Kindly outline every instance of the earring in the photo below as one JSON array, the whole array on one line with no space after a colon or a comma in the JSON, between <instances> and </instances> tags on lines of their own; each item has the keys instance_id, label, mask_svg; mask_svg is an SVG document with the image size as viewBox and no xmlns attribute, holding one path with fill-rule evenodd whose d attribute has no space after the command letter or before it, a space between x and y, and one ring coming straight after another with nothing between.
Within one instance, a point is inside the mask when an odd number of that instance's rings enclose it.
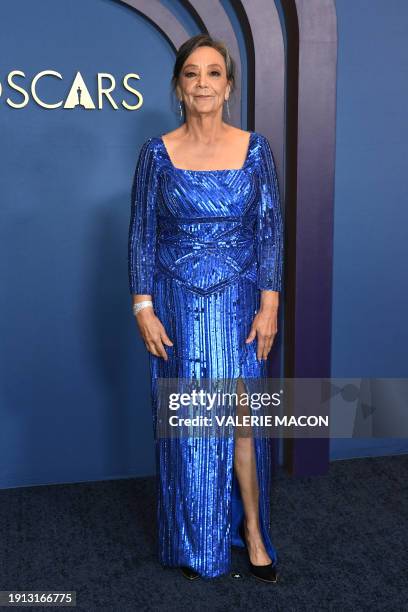
<instances>
[{"instance_id":1,"label":"earring","mask_svg":"<svg viewBox=\"0 0 408 612\"><path fill-rule=\"evenodd\" d=\"M181 100L179 100L179 104L180 120L184 119L183 118L183 109Z\"/></svg>"},{"instance_id":2,"label":"earring","mask_svg":"<svg viewBox=\"0 0 408 612\"><path fill-rule=\"evenodd\" d=\"M226 105L228 118L230 119L230 112L229 105L229 101L230 100L226 99Z\"/></svg>"}]
</instances>

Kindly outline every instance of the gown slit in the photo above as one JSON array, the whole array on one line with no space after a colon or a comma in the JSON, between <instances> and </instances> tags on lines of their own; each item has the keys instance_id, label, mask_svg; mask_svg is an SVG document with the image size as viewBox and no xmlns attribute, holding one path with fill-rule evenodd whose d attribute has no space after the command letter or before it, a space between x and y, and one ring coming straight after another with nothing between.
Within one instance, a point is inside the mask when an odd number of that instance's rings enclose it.
<instances>
[{"instance_id":1,"label":"gown slit","mask_svg":"<svg viewBox=\"0 0 408 612\"><path fill-rule=\"evenodd\" d=\"M255 473L258 492L258 514L260 530L264 543L266 549L274 564L277 560L277 553L271 541L268 528L268 516L264 516L265 503L262 503L264 494L260 485L262 480L272 476L270 466L264 475L260 472L262 468L260 464L259 458L262 448L257 448L257 439L252 425L245 426L248 437L250 437L254 454L256 468ZM241 548L246 547L246 543L242 540L240 533L240 526L244 518L244 509L238 477L234 465L236 436L235 434L234 439L233 464L233 482L231 502L235 517L233 516L232 522L234 533L232 545ZM239 409L238 414L241 416L247 415L251 417L254 413L251 406L246 406L244 410ZM248 388L240 375L237 380L237 389L238 387L238 381L242 381L242 389L239 394L248 393ZM272 458L273 448L269 448ZM271 447L271 443L267 446Z\"/></svg>"},{"instance_id":2,"label":"gown slit","mask_svg":"<svg viewBox=\"0 0 408 612\"><path fill-rule=\"evenodd\" d=\"M235 435L213 434L204 427L192 430L192 435L166 435L158 428L164 414L159 413L160 383L175 379L182 389L184 381L227 380L228 389L232 390L231 381L241 380L246 393L258 392L267 375L266 362L256 359L256 340L244 343L259 307L262 291L281 291L283 258L283 230L277 177L271 148L266 136L251 131L246 161L241 169L198 171L181 170L173 166L161 137L153 136L144 142L137 161L133 184L128 247L129 288L131 294L151 295L155 313L172 341L172 346L164 345L169 360L150 354L151 407L156 460L157 492L158 559L163 566L188 566L200 573L203 578L211 578L227 574L231 569L231 545L245 547L238 530L244 514L242 500L234 467ZM272 524L271 517L273 450L272 438L263 437L254 425L252 432L259 497L258 503L260 528L266 550L273 561L278 559L271 535ZM247 410L253 415L257 412L250 403ZM222 410L217 402L213 408Z\"/></svg>"}]
</instances>

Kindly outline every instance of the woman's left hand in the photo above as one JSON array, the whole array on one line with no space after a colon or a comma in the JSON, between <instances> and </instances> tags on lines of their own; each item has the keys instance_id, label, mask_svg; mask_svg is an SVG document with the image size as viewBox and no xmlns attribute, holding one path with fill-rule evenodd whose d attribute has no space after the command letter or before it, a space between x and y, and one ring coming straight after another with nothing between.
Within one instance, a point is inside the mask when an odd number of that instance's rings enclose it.
<instances>
[{"instance_id":1,"label":"woman's left hand","mask_svg":"<svg viewBox=\"0 0 408 612\"><path fill-rule=\"evenodd\" d=\"M257 359L259 360L263 359L266 360L271 349L277 332L277 321L278 305L272 305L261 309L255 316L251 326L250 332L245 342L250 344L257 336Z\"/></svg>"}]
</instances>

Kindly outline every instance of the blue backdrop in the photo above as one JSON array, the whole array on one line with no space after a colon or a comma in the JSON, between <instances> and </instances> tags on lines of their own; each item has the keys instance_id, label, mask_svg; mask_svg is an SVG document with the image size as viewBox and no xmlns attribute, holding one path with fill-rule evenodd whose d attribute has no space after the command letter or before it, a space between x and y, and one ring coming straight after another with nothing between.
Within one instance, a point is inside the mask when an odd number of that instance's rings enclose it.
<instances>
[{"instance_id":1,"label":"blue backdrop","mask_svg":"<svg viewBox=\"0 0 408 612\"><path fill-rule=\"evenodd\" d=\"M408 126L406 115L408 47L406 41L408 21L408 4L403 0L352 0L336 0L339 45L338 56L335 189L332 345L332 377L408 377L407 347L408 343L408 287L405 263L408 259L408 243L406 239L406 227L408 223L406 153ZM331 442L331 458L339 458L408 452L408 440L384 440L344 439Z\"/></svg>"},{"instance_id":2,"label":"blue backdrop","mask_svg":"<svg viewBox=\"0 0 408 612\"><path fill-rule=\"evenodd\" d=\"M178 124L177 115L171 110L169 88L174 56L168 44L148 22L131 9L112 0L52 1L1 2L0 77L1 179L0 268L1 277L0 360L0 487L94 480L154 473L153 439L149 399L148 357L131 314L127 280L127 235L133 172L140 145L149 135L167 132ZM342 1L337 1L339 36L333 328L332 376L406 376L407 293L400 262L407 259L407 243L404 236L407 217L404 154L406 138L405 101L408 86L402 70L407 60L403 34L408 12L405 0ZM111 93L119 107L114 110L105 97L103 109L43 109L31 97L23 109L10 108L5 99L21 102L22 96L7 85L7 75L14 69L26 73L14 81L29 91L32 77L46 69L59 71L64 79L49 77L39 82L38 93L47 103L66 98L75 76L80 71L93 99L97 103L97 72L114 74L117 88ZM404 441L371 442L342 440L332 444L332 458L408 450ZM141 78L131 84L143 93L145 103L140 110L131 112L120 106L123 99L134 105L135 97L121 86L124 75L136 72ZM191 35L197 33L177 2L162 2L180 14Z\"/></svg>"}]
</instances>

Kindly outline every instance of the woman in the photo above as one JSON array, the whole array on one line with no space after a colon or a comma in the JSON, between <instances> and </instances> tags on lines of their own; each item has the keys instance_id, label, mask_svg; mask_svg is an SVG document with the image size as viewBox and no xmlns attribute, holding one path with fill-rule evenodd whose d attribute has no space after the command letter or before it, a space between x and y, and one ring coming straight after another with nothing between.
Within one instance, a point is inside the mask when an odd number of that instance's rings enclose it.
<instances>
[{"instance_id":1,"label":"woman","mask_svg":"<svg viewBox=\"0 0 408 612\"><path fill-rule=\"evenodd\" d=\"M152 136L145 141L140 152L134 177L129 235L129 283L136 320L150 357L154 427L157 423L157 381L165 379L234 379L239 395L245 391L245 387L266 377L266 363L277 329L277 315L282 273L282 224L278 184L272 153L267 139L259 133L240 130L222 121L222 111L234 88L234 63L224 45L206 35L198 35L185 42L178 51L172 81L185 121L179 128L162 136ZM211 578L230 572L231 545L247 547L250 570L258 579L276 583L277 554L270 537L271 438L225 436L209 438L204 435L197 446L189 439L155 438L158 481L159 558L162 565L180 567L186 578Z\"/></svg>"}]
</instances>

